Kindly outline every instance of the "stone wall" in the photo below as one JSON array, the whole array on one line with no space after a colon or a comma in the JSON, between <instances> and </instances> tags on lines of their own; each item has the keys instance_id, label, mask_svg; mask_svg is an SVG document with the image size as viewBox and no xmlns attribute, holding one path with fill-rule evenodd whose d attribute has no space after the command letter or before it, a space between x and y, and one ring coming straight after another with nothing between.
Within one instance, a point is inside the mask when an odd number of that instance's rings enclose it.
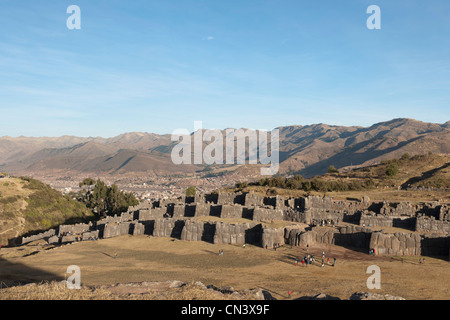
<instances>
[{"instance_id":1,"label":"stone wall","mask_svg":"<svg viewBox=\"0 0 450 320\"><path fill-rule=\"evenodd\" d=\"M285 233L285 228L273 228L275 229L267 228L263 228L262 232L261 245L264 248L272 248L275 244L278 245L284 245L285 243L284 235Z\"/></svg>"},{"instance_id":2,"label":"stone wall","mask_svg":"<svg viewBox=\"0 0 450 320\"><path fill-rule=\"evenodd\" d=\"M284 215L283 210L279 209L275 209L267 208L256 207L254 210L253 215L253 220L256 221L269 221L273 219L274 220L284 220Z\"/></svg>"},{"instance_id":3,"label":"stone wall","mask_svg":"<svg viewBox=\"0 0 450 320\"><path fill-rule=\"evenodd\" d=\"M307 243L307 240L306 242L304 238L302 241L301 236L306 233L304 229L292 228L285 228L284 233L284 242L292 246L300 246L301 243Z\"/></svg>"},{"instance_id":4,"label":"stone wall","mask_svg":"<svg viewBox=\"0 0 450 320\"><path fill-rule=\"evenodd\" d=\"M368 249L372 230L356 226L349 225L349 226L333 228L325 227L314 227L306 231L295 229L291 229L285 232L285 236L284 236L286 243L296 246L301 246L312 245L316 243L342 246L351 248Z\"/></svg>"},{"instance_id":5,"label":"stone wall","mask_svg":"<svg viewBox=\"0 0 450 320\"><path fill-rule=\"evenodd\" d=\"M444 220L437 220L433 217L429 217L423 216L422 217L418 217L416 220L415 230L419 232L428 232L439 233L450 234L450 221Z\"/></svg>"},{"instance_id":6,"label":"stone wall","mask_svg":"<svg viewBox=\"0 0 450 320\"><path fill-rule=\"evenodd\" d=\"M31 242L43 239L47 239L55 235L57 230L53 229L48 230L48 231L27 237L22 237L22 241L21 242L22 244L26 244Z\"/></svg>"},{"instance_id":7,"label":"stone wall","mask_svg":"<svg viewBox=\"0 0 450 320\"><path fill-rule=\"evenodd\" d=\"M182 204L176 204L173 208L172 218L183 218L185 215L186 205Z\"/></svg>"},{"instance_id":8,"label":"stone wall","mask_svg":"<svg viewBox=\"0 0 450 320\"><path fill-rule=\"evenodd\" d=\"M284 210L284 219L285 221L300 222L305 223L306 219L305 214L306 213L298 210L299 209L288 208Z\"/></svg>"},{"instance_id":9,"label":"stone wall","mask_svg":"<svg viewBox=\"0 0 450 320\"><path fill-rule=\"evenodd\" d=\"M116 222L112 222L104 225L103 234L102 232L102 237L106 239L108 238L117 237L117 236L130 234L130 228L131 222L122 222L118 223Z\"/></svg>"},{"instance_id":10,"label":"stone wall","mask_svg":"<svg viewBox=\"0 0 450 320\"><path fill-rule=\"evenodd\" d=\"M136 220L143 221L151 220L157 218L163 218L167 211L167 209L165 208L149 208L145 209L142 209L138 210L137 216Z\"/></svg>"},{"instance_id":11,"label":"stone wall","mask_svg":"<svg viewBox=\"0 0 450 320\"><path fill-rule=\"evenodd\" d=\"M280 196L276 196L272 197L267 197L263 198L263 204L266 206L271 206L276 209L284 209L286 208L288 204L288 200ZM292 200L292 205L294 205L294 203Z\"/></svg>"},{"instance_id":12,"label":"stone wall","mask_svg":"<svg viewBox=\"0 0 450 320\"><path fill-rule=\"evenodd\" d=\"M367 204L363 202L357 201L344 201L334 200L330 197L308 196L310 197L303 198L301 202L301 207L305 210L313 208L325 210L333 210L338 211L353 212L365 210L367 206Z\"/></svg>"},{"instance_id":13,"label":"stone wall","mask_svg":"<svg viewBox=\"0 0 450 320\"><path fill-rule=\"evenodd\" d=\"M420 206L411 204L412 203L406 202L394 203L384 202L381 208L379 213L382 215L399 217L400 216L411 216L409 217L415 216L418 211L421 210Z\"/></svg>"},{"instance_id":14,"label":"stone wall","mask_svg":"<svg viewBox=\"0 0 450 320\"><path fill-rule=\"evenodd\" d=\"M202 222L196 221L186 220L185 224L182 230L180 237L181 240L192 241L204 241L212 243L214 238L215 228L215 224L207 222Z\"/></svg>"},{"instance_id":15,"label":"stone wall","mask_svg":"<svg viewBox=\"0 0 450 320\"><path fill-rule=\"evenodd\" d=\"M414 205L408 202L392 203L385 202L371 203L367 197L360 201L336 201L328 197L311 196L304 198L262 197L252 193L220 193L208 195L192 197L142 204L132 208L118 216L107 217L93 224L64 225L35 236L23 237L22 244L45 238L50 243L63 243L100 238L109 238L126 234L135 235L149 235L159 237L171 237L191 241L203 241L226 244L242 244L247 243L265 247L273 247L274 243L280 244L303 245L317 243L332 244L352 248L367 250L373 246L379 254L414 255L426 252L430 254L449 252L447 236L450 234L449 207L438 203ZM270 229L252 221L267 221L280 220L302 222L312 226L308 230L291 228ZM374 231L364 227L396 227L428 233L439 233L439 236L421 236L411 233L386 234ZM241 218L248 219L250 223L238 224L193 221L188 218L208 216L235 219ZM320 221L332 221L332 226L338 221L358 224L338 227L316 227Z\"/></svg>"},{"instance_id":16,"label":"stone wall","mask_svg":"<svg viewBox=\"0 0 450 320\"><path fill-rule=\"evenodd\" d=\"M220 218L242 218L243 216L244 207L243 207L239 205L222 205L221 208Z\"/></svg>"},{"instance_id":17,"label":"stone wall","mask_svg":"<svg viewBox=\"0 0 450 320\"><path fill-rule=\"evenodd\" d=\"M376 255L403 255L407 256L416 255L421 255L421 243L422 239L419 234L411 233L401 233L387 234L379 232L373 232L370 242L370 248L375 249Z\"/></svg>"},{"instance_id":18,"label":"stone wall","mask_svg":"<svg viewBox=\"0 0 450 320\"><path fill-rule=\"evenodd\" d=\"M169 237L176 238L180 239L183 228L185 224L185 220L180 220L173 218L170 218L166 219L156 219L154 224L153 235L153 236L158 237Z\"/></svg>"},{"instance_id":19,"label":"stone wall","mask_svg":"<svg viewBox=\"0 0 450 320\"><path fill-rule=\"evenodd\" d=\"M441 234L430 234L428 235L422 236L421 245L421 254L425 256L443 257L447 257L450 252L450 236L444 236ZM450 255L449 258L450 260Z\"/></svg>"},{"instance_id":20,"label":"stone wall","mask_svg":"<svg viewBox=\"0 0 450 320\"><path fill-rule=\"evenodd\" d=\"M99 238L99 230L96 230L92 231L84 232L82 235L82 241L95 240Z\"/></svg>"},{"instance_id":21,"label":"stone wall","mask_svg":"<svg viewBox=\"0 0 450 320\"><path fill-rule=\"evenodd\" d=\"M310 224L316 221L327 220L338 222L344 221L349 222L359 222L359 214L366 209L368 205L364 202L354 201L336 201L328 197L310 196L306 198L301 198L300 205L300 210L304 212L304 216L300 216L305 220L299 222Z\"/></svg>"},{"instance_id":22,"label":"stone wall","mask_svg":"<svg viewBox=\"0 0 450 320\"><path fill-rule=\"evenodd\" d=\"M210 216L211 214L211 205L208 205L204 203L195 203L195 216L198 217Z\"/></svg>"},{"instance_id":23,"label":"stone wall","mask_svg":"<svg viewBox=\"0 0 450 320\"><path fill-rule=\"evenodd\" d=\"M362 214L361 216L359 225L362 226L373 227L377 226L384 227L392 227L393 225L393 217L382 215L372 215Z\"/></svg>"},{"instance_id":24,"label":"stone wall","mask_svg":"<svg viewBox=\"0 0 450 320\"><path fill-rule=\"evenodd\" d=\"M340 222L344 221L344 218L345 212L340 210L329 210L316 208L312 208L305 211L305 223L309 224L316 223L323 220L327 221L328 220L336 222L338 221Z\"/></svg>"},{"instance_id":25,"label":"stone wall","mask_svg":"<svg viewBox=\"0 0 450 320\"><path fill-rule=\"evenodd\" d=\"M446 205L441 205L439 208L439 220L448 221L450 221L450 207Z\"/></svg>"},{"instance_id":26,"label":"stone wall","mask_svg":"<svg viewBox=\"0 0 450 320\"><path fill-rule=\"evenodd\" d=\"M220 192L217 197L217 204L233 204L238 203L242 205L246 204L245 203L245 196L241 193L236 194L232 193L226 193Z\"/></svg>"},{"instance_id":27,"label":"stone wall","mask_svg":"<svg viewBox=\"0 0 450 320\"><path fill-rule=\"evenodd\" d=\"M245 194L245 201L244 205L248 207L254 206L257 207L264 206L264 198L255 194L250 193L246 193L248 194Z\"/></svg>"},{"instance_id":28,"label":"stone wall","mask_svg":"<svg viewBox=\"0 0 450 320\"><path fill-rule=\"evenodd\" d=\"M368 250L372 233L373 231L369 228L357 226L350 225L345 227L338 227L339 232L334 235L333 244L349 248L355 248Z\"/></svg>"},{"instance_id":29,"label":"stone wall","mask_svg":"<svg viewBox=\"0 0 450 320\"><path fill-rule=\"evenodd\" d=\"M88 231L92 229L93 225L94 224L90 223L88 224L84 224L66 225L62 225L58 227L58 235L60 236L66 234L81 234Z\"/></svg>"},{"instance_id":30,"label":"stone wall","mask_svg":"<svg viewBox=\"0 0 450 320\"><path fill-rule=\"evenodd\" d=\"M389 224L389 219L384 220L378 217L414 217L419 214L431 216L441 220L450 220L450 210L448 206L436 203L416 205L406 202L395 203L383 202L372 202L365 196L363 200L341 201L334 200L329 197L310 196L305 198L285 198L280 196L264 197L251 193L222 193L202 195L192 197L182 197L181 199L165 200L148 204L147 209L159 208L163 212L144 217L144 209L142 205L135 207L134 219L145 220L161 217L167 212L171 216L176 218L213 215L218 217L223 216L236 217L240 214L234 211L239 209L223 209L222 205L242 205L248 214L254 208L269 207L273 209L280 209L287 212L284 219L309 223L315 220L338 220L359 224L359 214L366 214L375 213L377 218L367 224L386 226ZM401 225L401 220L393 220L393 227L397 221ZM130 221L130 218L123 217L123 221Z\"/></svg>"},{"instance_id":31,"label":"stone wall","mask_svg":"<svg viewBox=\"0 0 450 320\"><path fill-rule=\"evenodd\" d=\"M261 245L262 225L253 223L235 224L229 224L220 222L216 224L214 239L213 242L215 244L236 244L241 245L247 243L257 245Z\"/></svg>"}]
</instances>

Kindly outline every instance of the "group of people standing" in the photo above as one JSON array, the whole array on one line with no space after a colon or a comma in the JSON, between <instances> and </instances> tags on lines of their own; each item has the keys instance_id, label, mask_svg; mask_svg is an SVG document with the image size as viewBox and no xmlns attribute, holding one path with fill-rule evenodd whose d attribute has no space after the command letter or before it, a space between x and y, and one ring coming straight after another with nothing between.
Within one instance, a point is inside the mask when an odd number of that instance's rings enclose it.
<instances>
[{"instance_id":1,"label":"group of people standing","mask_svg":"<svg viewBox=\"0 0 450 320\"><path fill-rule=\"evenodd\" d=\"M302 264L302 265L306 267L311 264L314 265L315 265L316 259L314 255L308 254L307 255L303 257L300 261ZM322 251L322 256L321 267L324 267L325 265L325 253L326 252ZM336 258L333 258L333 262L331 266L333 266L333 268L336 264ZM297 266L299 262L299 258L296 258L295 261L295 265ZM329 265L330 265L330 259L328 256L326 263ZM309 245L307 245L307 251L309 251Z\"/></svg>"}]
</instances>

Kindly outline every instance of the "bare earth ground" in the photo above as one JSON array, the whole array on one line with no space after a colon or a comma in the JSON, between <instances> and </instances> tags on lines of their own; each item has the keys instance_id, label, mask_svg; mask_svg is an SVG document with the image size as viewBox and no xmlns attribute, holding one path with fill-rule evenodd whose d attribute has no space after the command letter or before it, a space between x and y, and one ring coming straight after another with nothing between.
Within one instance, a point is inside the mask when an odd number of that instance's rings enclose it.
<instances>
[{"instance_id":1,"label":"bare earth ground","mask_svg":"<svg viewBox=\"0 0 450 320\"><path fill-rule=\"evenodd\" d=\"M366 254L335 246L312 246L309 252L317 257L317 264L306 267L295 266L295 258L306 254L306 248L285 246L277 250L260 248L253 246L214 245L206 242L192 242L145 236L123 236L96 241L82 242L46 250L40 245L17 248L3 248L0 252L0 279L6 282L10 280L29 280L38 281L64 280L69 276L66 272L69 265L78 265L81 270L81 280L83 285L110 285L120 283L151 282L158 281L177 280L189 283L200 281L206 285L231 286L236 290L258 288L269 291L275 299L287 299L287 292L292 290L292 299L323 293L343 299L348 299L354 292L363 291L400 296L407 299L450 299L450 262L441 259L427 258L425 264L418 264L419 257L373 257ZM378 265L381 270L381 290L368 290L366 285L369 275L365 272L370 265ZM337 263L335 267L327 265L320 267L322 249L330 259L336 257ZM0 299L8 297L6 291L0 289ZM224 256L217 255L219 248L224 250Z\"/></svg>"}]
</instances>

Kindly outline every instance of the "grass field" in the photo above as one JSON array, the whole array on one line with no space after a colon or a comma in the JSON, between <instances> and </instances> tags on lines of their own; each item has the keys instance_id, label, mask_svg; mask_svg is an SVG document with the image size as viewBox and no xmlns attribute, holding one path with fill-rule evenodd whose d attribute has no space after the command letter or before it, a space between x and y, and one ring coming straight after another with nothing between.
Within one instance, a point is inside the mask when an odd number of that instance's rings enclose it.
<instances>
[{"instance_id":1,"label":"grass field","mask_svg":"<svg viewBox=\"0 0 450 320\"><path fill-rule=\"evenodd\" d=\"M189 283L199 280L206 285L231 286L237 290L243 289L260 288L267 291L276 299L288 299L287 292L292 290L292 299L323 293L343 299L347 299L355 292L366 291L403 297L407 299L450 299L450 265L448 261L434 258L427 258L426 264L419 264L419 257L373 257L366 254L335 246L312 246L308 252L318 257L318 263L307 267L295 266L295 257L303 257L306 253L306 248L284 246L275 251L252 246L215 245L204 242L191 242L172 239L143 236L124 236L115 238L77 243L48 250L40 245L17 248L5 248L0 250L0 281L6 282L14 280L31 281L42 281L63 280L67 277L66 270L69 265L80 266L82 285L112 285L110 284L177 280ZM381 290L369 290L366 285L369 275L365 272L370 265L378 265L381 270ZM17 296L19 290L28 298L31 291L13 289L0 290L0 299ZM320 258L322 250L331 258L337 257L336 267L329 265L320 268ZM83 299L94 298L89 290L85 295L81 294L70 298ZM194 297L185 292L182 296L172 296L172 299L190 299ZM151 295L151 299L167 299L167 295ZM97 298L110 299L109 295L98 292ZM224 250L224 256L217 255L219 248ZM209 299L201 295L198 299Z\"/></svg>"}]
</instances>

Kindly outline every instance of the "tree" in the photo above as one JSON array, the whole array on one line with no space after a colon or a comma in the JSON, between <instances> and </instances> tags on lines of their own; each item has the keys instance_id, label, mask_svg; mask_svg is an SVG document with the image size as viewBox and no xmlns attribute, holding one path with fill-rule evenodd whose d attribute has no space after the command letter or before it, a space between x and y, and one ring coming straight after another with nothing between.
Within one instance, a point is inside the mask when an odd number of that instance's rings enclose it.
<instances>
[{"instance_id":1,"label":"tree","mask_svg":"<svg viewBox=\"0 0 450 320\"><path fill-rule=\"evenodd\" d=\"M196 188L194 186L190 186L190 187L186 189L186 196L190 197L194 197L196 193Z\"/></svg>"},{"instance_id":2,"label":"tree","mask_svg":"<svg viewBox=\"0 0 450 320\"><path fill-rule=\"evenodd\" d=\"M303 183L303 177L298 175L297 175L292 178L288 179L286 183L287 188L294 189L302 189Z\"/></svg>"},{"instance_id":3,"label":"tree","mask_svg":"<svg viewBox=\"0 0 450 320\"><path fill-rule=\"evenodd\" d=\"M81 183L80 181L79 186L80 188L84 186L88 186L95 185L96 181L94 179L90 178L85 178Z\"/></svg>"},{"instance_id":4,"label":"tree","mask_svg":"<svg viewBox=\"0 0 450 320\"><path fill-rule=\"evenodd\" d=\"M95 183L94 188L81 195L81 201L85 203L87 207L91 209L95 213L100 216L112 215L119 214L128 210L129 206L134 206L138 204L138 201L132 193L125 193L119 190L119 188L114 184L109 187L102 181L99 178Z\"/></svg>"},{"instance_id":5,"label":"tree","mask_svg":"<svg viewBox=\"0 0 450 320\"><path fill-rule=\"evenodd\" d=\"M339 172L334 165L330 165L328 169L328 173L337 173Z\"/></svg>"},{"instance_id":6,"label":"tree","mask_svg":"<svg viewBox=\"0 0 450 320\"><path fill-rule=\"evenodd\" d=\"M411 157L409 153L405 153L401 156L400 160L405 161L409 160Z\"/></svg>"},{"instance_id":7,"label":"tree","mask_svg":"<svg viewBox=\"0 0 450 320\"><path fill-rule=\"evenodd\" d=\"M387 176L391 177L395 176L398 172L398 164L394 162L395 163L390 163L386 168L386 172L385 172Z\"/></svg>"}]
</instances>

